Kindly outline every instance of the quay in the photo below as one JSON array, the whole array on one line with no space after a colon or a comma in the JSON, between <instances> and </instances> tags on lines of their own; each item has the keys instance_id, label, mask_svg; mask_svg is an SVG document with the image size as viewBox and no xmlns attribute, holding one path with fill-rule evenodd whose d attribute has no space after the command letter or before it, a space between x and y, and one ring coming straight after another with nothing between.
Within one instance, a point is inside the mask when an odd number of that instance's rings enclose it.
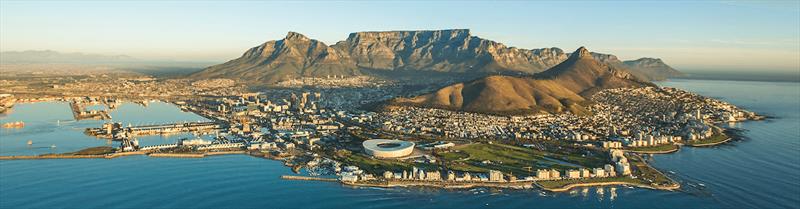
<instances>
[{"instance_id":1,"label":"quay","mask_svg":"<svg viewBox=\"0 0 800 209\"><path fill-rule=\"evenodd\" d=\"M95 119L104 120L111 119L111 117L107 110L93 111L87 111L80 105L76 102L70 102L71 111L72 111L74 119L76 120Z\"/></svg>"},{"instance_id":2,"label":"quay","mask_svg":"<svg viewBox=\"0 0 800 209\"><path fill-rule=\"evenodd\" d=\"M213 122L192 122L188 123L178 123L158 125L149 125L143 126L125 127L126 131L135 136L140 135L151 135L166 134L182 132L203 132L215 130L220 129L221 125L217 123Z\"/></svg>"},{"instance_id":3,"label":"quay","mask_svg":"<svg viewBox=\"0 0 800 209\"><path fill-rule=\"evenodd\" d=\"M124 127L119 123L107 123L102 125L104 126L97 128L87 128L85 132L90 135L99 137L115 139L115 136L121 133L127 134L127 136L159 135L165 135L183 132L194 132L209 133L225 128L221 123L213 122L187 122L185 123L177 123L153 125L134 126Z\"/></svg>"}]
</instances>

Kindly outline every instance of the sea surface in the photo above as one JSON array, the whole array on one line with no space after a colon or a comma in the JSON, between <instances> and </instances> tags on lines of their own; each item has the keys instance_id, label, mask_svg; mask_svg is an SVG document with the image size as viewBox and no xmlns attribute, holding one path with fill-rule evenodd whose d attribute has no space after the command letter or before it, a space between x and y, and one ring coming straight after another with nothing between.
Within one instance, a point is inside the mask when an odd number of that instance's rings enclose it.
<instances>
[{"instance_id":1,"label":"sea surface","mask_svg":"<svg viewBox=\"0 0 800 209\"><path fill-rule=\"evenodd\" d=\"M30 160L0 161L0 208L800 208L800 100L800 83L686 80L674 80L658 84L680 88L723 100L759 113L776 117L765 121L739 123L732 126L744 129L745 139L712 148L684 148L678 153L652 156L652 164L682 182L684 190L675 192L623 187L578 188L565 193L548 193L535 190L507 190L481 188L466 190L452 190L425 188L401 188L385 189L348 187L336 183L280 180L280 175L292 173L279 162L241 155L216 156L198 159L172 159L135 156L110 159ZM64 103L47 102L16 105L13 113L0 118L0 122L21 120L31 124L20 130L3 130L0 134L0 155L15 155L73 151L84 147L104 145L108 141L82 135L83 128L99 126L100 121L72 121L68 106ZM139 124L205 120L199 116L183 112L168 103L152 103L147 107L127 103L112 112L114 120L126 123ZM155 144L173 141L182 136L156 137L140 140ZM30 148L24 143L31 139L34 144Z\"/></svg>"}]
</instances>

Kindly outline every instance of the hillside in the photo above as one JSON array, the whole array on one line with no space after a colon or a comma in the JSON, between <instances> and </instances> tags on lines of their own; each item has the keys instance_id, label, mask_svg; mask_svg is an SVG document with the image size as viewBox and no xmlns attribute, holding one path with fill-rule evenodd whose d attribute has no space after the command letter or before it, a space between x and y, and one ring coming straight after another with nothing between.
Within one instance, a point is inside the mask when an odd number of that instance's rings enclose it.
<instances>
[{"instance_id":1,"label":"hillside","mask_svg":"<svg viewBox=\"0 0 800 209\"><path fill-rule=\"evenodd\" d=\"M532 77L490 76L471 81L454 84L440 89L434 92L411 98L398 98L388 101L381 107L390 109L394 107L409 106L436 108L461 111L497 114L519 114L548 112L552 113L571 112L577 114L586 114L585 105L589 96L602 89L653 85L648 82L639 80L624 70L609 66L596 60L585 48L581 47L566 60L554 67Z\"/></svg>"},{"instance_id":2,"label":"hillside","mask_svg":"<svg viewBox=\"0 0 800 209\"><path fill-rule=\"evenodd\" d=\"M251 48L240 57L222 64L211 66L202 71L189 75L194 78L233 78L250 83L273 83L281 80L306 76L319 77L329 75L357 75L361 73L347 54L343 54L319 41L307 37L299 33L289 32L285 38L277 41L269 41L259 46Z\"/></svg>"}]
</instances>

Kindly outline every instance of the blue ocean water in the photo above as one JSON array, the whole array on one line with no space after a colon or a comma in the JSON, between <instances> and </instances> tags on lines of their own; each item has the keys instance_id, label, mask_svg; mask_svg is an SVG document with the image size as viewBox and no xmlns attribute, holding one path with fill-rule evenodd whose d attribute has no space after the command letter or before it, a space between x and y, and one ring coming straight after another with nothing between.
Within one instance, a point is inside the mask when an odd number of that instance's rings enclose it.
<instances>
[{"instance_id":1,"label":"blue ocean water","mask_svg":"<svg viewBox=\"0 0 800 209\"><path fill-rule=\"evenodd\" d=\"M800 83L681 80L675 80L659 84L682 88L727 101L757 112L778 117L766 121L741 123L734 126L749 130L743 133L748 139L712 148L685 148L674 154L653 156L653 163L657 168L675 173L675 177L686 184L687 191L672 192L622 187L579 188L563 193L545 193L534 190L506 190L490 189L452 190L425 188L354 188L334 183L280 180L279 176L292 173L279 162L241 155L218 156L199 159L169 159L134 156L108 160L100 159L0 161L0 208L401 208L690 208L800 208L800 138ZM0 151L3 155L21 153L18 143L24 144L24 136L35 136L39 132L23 134L0 132ZM67 134L53 134L52 143L59 143L57 150L73 142L86 146L105 143L96 139ZM14 116L26 114L22 107L1 121L41 116ZM173 107L157 111L157 115L183 114ZM693 189L689 185L703 184L705 189ZM45 115L55 117L63 114L48 111ZM72 117L67 108L65 118ZM201 119L190 117L178 121ZM128 114L120 108L117 114ZM129 110L134 114L141 110Z\"/></svg>"}]
</instances>

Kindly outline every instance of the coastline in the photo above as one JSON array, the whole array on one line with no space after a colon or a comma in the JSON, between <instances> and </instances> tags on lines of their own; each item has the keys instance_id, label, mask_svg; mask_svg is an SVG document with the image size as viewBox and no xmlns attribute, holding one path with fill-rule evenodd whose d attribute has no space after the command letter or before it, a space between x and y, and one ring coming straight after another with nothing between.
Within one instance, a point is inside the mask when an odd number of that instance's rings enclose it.
<instances>
[{"instance_id":1,"label":"coastline","mask_svg":"<svg viewBox=\"0 0 800 209\"><path fill-rule=\"evenodd\" d=\"M708 143L698 144L688 144L685 146L698 147L708 147L723 144L731 141L732 139L732 137L725 137L727 138L721 141Z\"/></svg>"},{"instance_id":2,"label":"coastline","mask_svg":"<svg viewBox=\"0 0 800 209\"><path fill-rule=\"evenodd\" d=\"M201 158L209 156L225 155L234 154L247 154L247 151L224 151L218 152L196 153L148 153L142 152L136 151L138 152L125 152L101 155L75 155L55 154L33 155L4 156L0 156L0 160L28 160L51 159L111 159L119 157L135 155L146 155L150 157L159 158Z\"/></svg>"},{"instance_id":3,"label":"coastline","mask_svg":"<svg viewBox=\"0 0 800 209\"><path fill-rule=\"evenodd\" d=\"M438 181L393 181L355 182L341 181L337 179L305 176L298 176L284 175L280 177L285 180L298 180L313 181L338 182L343 185L362 187L390 188L403 187L427 187L447 189L467 189L479 187L517 189L531 189L535 187L550 192L564 192L574 188L581 187L614 186L632 186L649 189L673 191L680 188L680 184L676 184L665 186L658 186L636 183L620 181L582 183L567 184L563 186L554 188L543 186L536 181L499 182L460 182Z\"/></svg>"},{"instance_id":4,"label":"coastline","mask_svg":"<svg viewBox=\"0 0 800 209\"><path fill-rule=\"evenodd\" d=\"M508 182L461 182L439 181L404 181L388 180L390 181L370 182L356 182L340 181L342 185L368 187L388 188L401 187L429 187L449 189L466 189L478 187L503 188L518 189L528 189L533 188L532 182L528 181Z\"/></svg>"},{"instance_id":5,"label":"coastline","mask_svg":"<svg viewBox=\"0 0 800 209\"><path fill-rule=\"evenodd\" d=\"M635 183L629 182L615 181L610 182L602 182L580 183L568 184L564 186L555 188L550 188L542 186L538 182L533 184L541 189L552 192L563 192L568 191L573 188L580 187L587 187L608 186L616 185L619 186L632 186L649 189L660 190L665 190L672 191L680 188L680 184L678 184L667 186L657 186Z\"/></svg>"}]
</instances>

